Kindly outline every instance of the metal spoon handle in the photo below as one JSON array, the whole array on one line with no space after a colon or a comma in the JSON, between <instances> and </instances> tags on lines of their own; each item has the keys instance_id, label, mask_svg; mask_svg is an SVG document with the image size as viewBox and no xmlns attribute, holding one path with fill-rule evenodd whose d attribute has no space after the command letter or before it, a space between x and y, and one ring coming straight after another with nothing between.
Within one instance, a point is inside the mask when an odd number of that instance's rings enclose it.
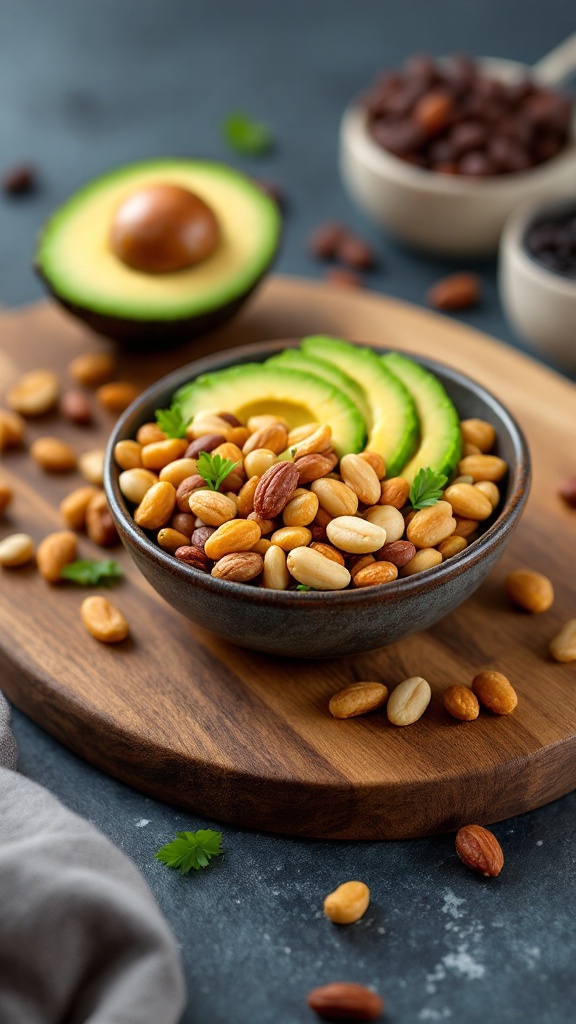
<instances>
[{"instance_id":1,"label":"metal spoon handle","mask_svg":"<svg viewBox=\"0 0 576 1024\"><path fill-rule=\"evenodd\" d=\"M576 31L560 44L533 65L532 69L536 78L540 83L554 87L560 84L576 70Z\"/></svg>"}]
</instances>

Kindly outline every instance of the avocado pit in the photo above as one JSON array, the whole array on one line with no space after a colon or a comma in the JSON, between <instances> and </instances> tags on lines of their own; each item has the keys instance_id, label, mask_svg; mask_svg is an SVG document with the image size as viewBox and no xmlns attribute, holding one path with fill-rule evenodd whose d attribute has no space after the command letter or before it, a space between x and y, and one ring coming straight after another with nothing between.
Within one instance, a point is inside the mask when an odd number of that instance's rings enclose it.
<instances>
[{"instance_id":1,"label":"avocado pit","mask_svg":"<svg viewBox=\"0 0 576 1024\"><path fill-rule=\"evenodd\" d=\"M158 183L144 186L131 193L117 208L111 225L110 242L112 250L121 261L133 269L148 274L166 274L188 269L210 256L217 246L220 236L220 228L214 212L199 196L186 188L177 185Z\"/></svg>"}]
</instances>

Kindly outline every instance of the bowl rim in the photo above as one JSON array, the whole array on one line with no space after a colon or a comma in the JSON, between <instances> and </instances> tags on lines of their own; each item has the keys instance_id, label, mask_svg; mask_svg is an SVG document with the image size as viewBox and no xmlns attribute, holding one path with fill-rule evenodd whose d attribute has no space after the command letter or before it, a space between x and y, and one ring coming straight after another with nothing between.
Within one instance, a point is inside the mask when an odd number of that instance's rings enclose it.
<instances>
[{"instance_id":1,"label":"bowl rim","mask_svg":"<svg viewBox=\"0 0 576 1024\"><path fill-rule=\"evenodd\" d=\"M125 532L144 555L171 574L176 573L186 584L194 583L200 589L234 598L249 598L252 603L291 608L305 601L303 606L328 601L334 605L373 606L375 598L387 602L406 595L433 591L450 579L462 574L500 543L517 522L528 496L531 477L531 460L525 435L513 416L492 393L466 375L444 364L414 353L406 354L426 368L470 390L495 410L504 422L517 455L517 462L511 482L510 494L496 519L480 537L461 552L431 569L387 583L368 587L330 591L322 590L305 592L272 590L243 583L221 580L179 561L161 548L134 522L118 484L120 470L115 463L113 454L116 442L130 436L125 433L126 424L143 407L156 402L155 395L161 391L175 392L178 387L201 374L221 369L239 362L261 361L287 348L295 348L301 343L301 338L258 342L232 348L208 355L185 365L162 377L143 392L123 413L115 425L107 444L104 467L104 488L114 520L120 524L120 537ZM370 348L378 354L396 350L386 346L354 341L357 346Z\"/></svg>"},{"instance_id":2,"label":"bowl rim","mask_svg":"<svg viewBox=\"0 0 576 1024\"><path fill-rule=\"evenodd\" d=\"M563 296L576 300L576 280L564 276L547 267L528 251L526 240L528 232L533 225L543 217L568 210L572 210L576 217L576 192L571 192L547 201L531 200L520 205L508 219L504 228L500 244L500 251L505 256L513 255L522 264L522 268L535 284L545 287Z\"/></svg>"},{"instance_id":3,"label":"bowl rim","mask_svg":"<svg viewBox=\"0 0 576 1024\"><path fill-rule=\"evenodd\" d=\"M370 165L371 169L384 177L389 177L409 188L445 195L466 196L471 194L479 196L491 194L500 189L504 194L512 193L522 184L533 181L537 184L576 158L576 105L573 113L571 137L566 146L552 158L524 171L481 177L443 174L411 164L378 145L372 138L366 128L366 113L361 97L356 97L346 106L341 121L341 144L358 155L360 146L362 156ZM494 57L476 57L475 61L505 80L524 73L536 81L538 77L533 67L520 61ZM440 61L448 61L449 57L440 57Z\"/></svg>"}]
</instances>

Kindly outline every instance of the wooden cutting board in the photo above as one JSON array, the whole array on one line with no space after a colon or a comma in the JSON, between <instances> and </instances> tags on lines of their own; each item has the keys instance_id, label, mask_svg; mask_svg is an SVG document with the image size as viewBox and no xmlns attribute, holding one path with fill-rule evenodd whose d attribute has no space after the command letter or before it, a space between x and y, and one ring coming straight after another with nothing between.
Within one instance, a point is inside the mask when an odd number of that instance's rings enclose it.
<instances>
[{"instance_id":1,"label":"wooden cutting board","mask_svg":"<svg viewBox=\"0 0 576 1024\"><path fill-rule=\"evenodd\" d=\"M459 323L381 296L279 277L263 286L254 300L228 328L177 351L145 357L121 357L119 375L144 385L179 365L214 350L251 341L326 332L434 357L475 377L509 406L527 433L534 461L534 483L526 514L495 573L467 603L429 631L377 652L331 662L280 660L236 648L194 627L161 601L119 549L127 577L112 596L131 622L131 639L117 648L100 645L83 631L78 610L85 593L71 585L50 588L32 567L0 572L0 685L17 706L84 759L141 790L212 818L266 830L320 837L377 839L407 837L456 828L464 822L491 822L541 805L576 788L576 664L558 665L547 657L547 643L566 619L576 616L575 558L576 516L556 497L557 482L576 471L576 387L525 356ZM0 389L2 393L22 371L40 366L56 369L65 381L67 363L81 351L107 346L49 303L0 315ZM382 713L347 721L334 721L325 710L330 695L350 681L373 678L392 685L415 673L427 677L435 694L425 718L407 729L393 728ZM0 536L23 529L38 540L60 524L56 505L79 479L47 476L22 451L3 455L0 476L14 486L17 498L0 524ZM475 673L490 666L507 674L518 690L519 706L510 718L483 715L474 723L459 723L445 715L439 694L452 682L469 683ZM549 612L536 618L511 609L503 596L503 575L518 564L548 572L555 584L556 602ZM103 444L112 421L97 411L97 426L81 430L54 417L29 425L27 442L47 432L70 440L80 452ZM80 552L88 558L103 554L83 538Z\"/></svg>"}]
</instances>

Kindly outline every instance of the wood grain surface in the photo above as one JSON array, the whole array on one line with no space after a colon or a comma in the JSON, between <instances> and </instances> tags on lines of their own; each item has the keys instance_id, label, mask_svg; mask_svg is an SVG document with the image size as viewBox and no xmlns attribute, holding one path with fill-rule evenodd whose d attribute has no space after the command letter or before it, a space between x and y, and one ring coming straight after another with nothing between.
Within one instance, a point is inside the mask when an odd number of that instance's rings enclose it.
<instances>
[{"instance_id":1,"label":"wood grain surface","mask_svg":"<svg viewBox=\"0 0 576 1024\"><path fill-rule=\"evenodd\" d=\"M286 278L270 279L238 319L217 333L170 353L120 358L119 377L144 384L198 356L235 344L323 331L430 356L462 370L495 392L517 417L527 434L533 456L534 483L526 514L497 570L468 602L428 632L373 653L327 663L273 659L231 646L195 627L164 604L118 549L127 576L111 596L130 621L131 639L115 648L99 644L86 634L78 616L84 591L67 584L51 588L32 567L0 571L0 686L20 709L82 757L140 790L211 817L271 831L334 838L399 838L452 829L468 821L487 823L536 807L576 788L576 665L559 665L548 659L547 643L566 619L576 616L575 557L576 516L556 496L557 483L576 469L576 387L546 368L453 320L380 296ZM56 369L66 383L66 364L81 351L107 346L49 303L0 314L0 389L3 393L22 371L40 366ZM415 673L428 678L434 699L422 721L404 729L393 727L382 713L346 721L333 720L325 709L330 695L351 680L374 679L392 685ZM17 497L0 524L0 536L22 529L38 540L60 525L57 504L79 481L78 476L48 477L22 451L3 454L0 479L13 485ZM520 704L513 716L498 718L483 713L475 723L459 723L447 717L440 702L443 689L489 667L505 672L518 690ZM557 599L549 612L536 618L511 609L502 592L505 572L520 565L537 568L553 578ZM78 452L101 446L113 421L97 409L93 428L72 427L54 415L29 425L26 441L51 433L71 441ZM79 548L85 558L103 555L83 537Z\"/></svg>"}]
</instances>

